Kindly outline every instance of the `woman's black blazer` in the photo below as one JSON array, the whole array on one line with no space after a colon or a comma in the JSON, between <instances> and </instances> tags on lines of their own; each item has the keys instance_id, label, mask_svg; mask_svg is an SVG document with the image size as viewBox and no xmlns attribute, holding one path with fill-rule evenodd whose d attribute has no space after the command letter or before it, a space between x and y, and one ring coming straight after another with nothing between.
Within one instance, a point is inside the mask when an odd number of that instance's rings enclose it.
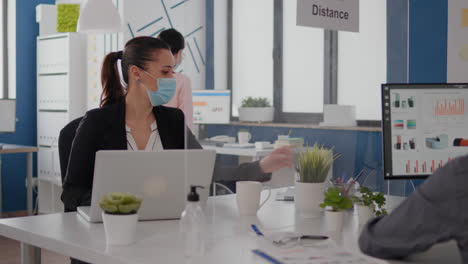
<instances>
[{"instance_id":1,"label":"woman's black blazer","mask_svg":"<svg viewBox=\"0 0 468 264\"><path fill-rule=\"evenodd\" d=\"M123 100L121 102L88 111L81 121L77 129L72 145L66 175L63 184L63 190L61 198L65 206L65 211L75 211L77 206L83 206L90 205L96 152L100 150L127 150L127 144L125 122L125 104ZM160 137L164 149L184 149L184 134L187 133L187 149L200 149L202 148L191 132L190 129L186 128L183 112L179 109L161 106L153 107L153 112L155 116ZM238 168L221 168L215 165L214 181L226 181L249 180L265 181L269 179L272 175L262 173L258 162L241 164Z\"/></svg>"}]
</instances>

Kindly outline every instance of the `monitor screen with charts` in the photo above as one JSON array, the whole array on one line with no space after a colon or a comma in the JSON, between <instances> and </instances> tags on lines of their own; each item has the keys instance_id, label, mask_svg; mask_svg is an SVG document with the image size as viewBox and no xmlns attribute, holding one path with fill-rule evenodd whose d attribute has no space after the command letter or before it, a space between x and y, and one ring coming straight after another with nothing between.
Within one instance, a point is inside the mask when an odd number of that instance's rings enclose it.
<instances>
[{"instance_id":1,"label":"monitor screen with charts","mask_svg":"<svg viewBox=\"0 0 468 264\"><path fill-rule=\"evenodd\" d=\"M0 99L0 133L11 133L15 132L16 124L16 100L12 99Z\"/></svg>"},{"instance_id":2,"label":"monitor screen with charts","mask_svg":"<svg viewBox=\"0 0 468 264\"><path fill-rule=\"evenodd\" d=\"M468 104L465 108L465 101L468 101L468 84L382 84L383 131L384 165L384 175L386 179L419 178L425 178L454 158L468 154L468 117L467 112Z\"/></svg>"}]
</instances>

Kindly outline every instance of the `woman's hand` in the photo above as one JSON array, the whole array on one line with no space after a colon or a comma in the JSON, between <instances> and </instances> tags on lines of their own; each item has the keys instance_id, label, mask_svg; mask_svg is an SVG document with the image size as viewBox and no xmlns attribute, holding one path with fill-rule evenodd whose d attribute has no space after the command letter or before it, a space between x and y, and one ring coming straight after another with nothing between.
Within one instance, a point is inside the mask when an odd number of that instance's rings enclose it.
<instances>
[{"instance_id":1,"label":"woman's hand","mask_svg":"<svg viewBox=\"0 0 468 264\"><path fill-rule=\"evenodd\" d=\"M287 167L292 168L293 162L293 153L290 147L288 146L283 146L283 147L276 149L271 153L260 161L260 166L263 173L271 173L280 169Z\"/></svg>"}]
</instances>

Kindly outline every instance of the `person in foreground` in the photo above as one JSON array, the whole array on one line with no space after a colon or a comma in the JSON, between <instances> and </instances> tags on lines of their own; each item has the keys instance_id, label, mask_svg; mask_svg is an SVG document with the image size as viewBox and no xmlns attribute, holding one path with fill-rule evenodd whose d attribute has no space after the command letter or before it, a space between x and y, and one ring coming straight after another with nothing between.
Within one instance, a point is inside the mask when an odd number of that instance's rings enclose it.
<instances>
[{"instance_id":1,"label":"person in foreground","mask_svg":"<svg viewBox=\"0 0 468 264\"><path fill-rule=\"evenodd\" d=\"M76 211L76 207L90 205L96 152L100 150L125 150L134 151L138 150L155 151L166 149L201 149L200 145L186 125L184 115L180 109L163 106L174 96L176 81L173 77L173 69L175 65L175 61L168 45L159 39L150 37L137 37L126 43L124 51L109 53L104 60L101 77L103 88L100 108L88 111L79 124L72 145L61 197L65 207L65 211ZM284 167L292 167L292 152L288 147L277 149L260 161L243 164L234 169L215 166L213 181L234 180L244 180L265 181L270 179L271 173ZM117 66L119 60L121 61L123 80L128 84L127 89L122 88Z\"/></svg>"},{"instance_id":2,"label":"person in foreground","mask_svg":"<svg viewBox=\"0 0 468 264\"><path fill-rule=\"evenodd\" d=\"M375 257L389 259L401 259L414 253L423 252L435 244L451 240L456 240L464 264L468 264L468 155L453 160L443 167L439 169L431 176L420 187L389 215L375 218L369 221L364 227L359 239L359 245L363 253Z\"/></svg>"}]
</instances>

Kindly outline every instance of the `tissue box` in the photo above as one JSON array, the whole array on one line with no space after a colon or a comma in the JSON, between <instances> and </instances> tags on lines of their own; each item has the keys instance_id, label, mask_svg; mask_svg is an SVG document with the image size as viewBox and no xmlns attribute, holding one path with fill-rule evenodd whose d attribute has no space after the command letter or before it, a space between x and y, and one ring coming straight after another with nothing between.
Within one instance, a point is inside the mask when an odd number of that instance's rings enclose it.
<instances>
[{"instance_id":1,"label":"tissue box","mask_svg":"<svg viewBox=\"0 0 468 264\"><path fill-rule=\"evenodd\" d=\"M329 104L324 106L324 111L323 109L324 117L324 121L319 125L324 126L335 126L344 127L357 126L356 117L356 110L355 106L347 105L339 105Z\"/></svg>"}]
</instances>

